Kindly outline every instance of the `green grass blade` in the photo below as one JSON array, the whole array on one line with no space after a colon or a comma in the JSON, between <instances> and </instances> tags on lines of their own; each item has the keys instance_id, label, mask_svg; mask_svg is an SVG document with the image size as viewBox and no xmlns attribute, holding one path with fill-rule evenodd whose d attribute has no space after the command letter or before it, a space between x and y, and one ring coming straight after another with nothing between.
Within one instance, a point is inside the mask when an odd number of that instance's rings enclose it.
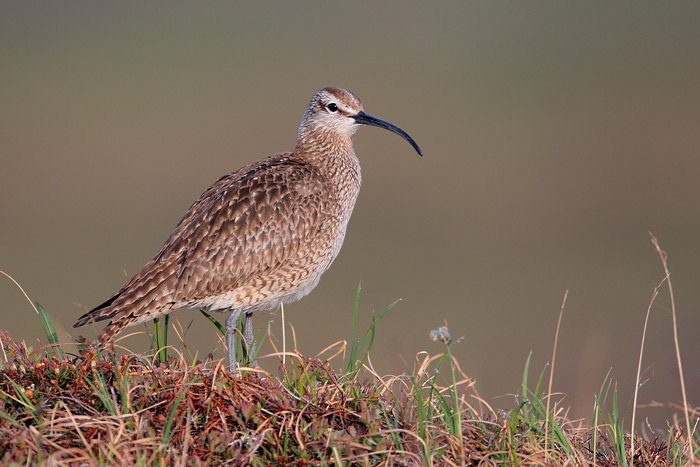
<instances>
[{"instance_id":1,"label":"green grass blade","mask_svg":"<svg viewBox=\"0 0 700 467\"><path fill-rule=\"evenodd\" d=\"M167 444L170 442L171 432L172 425L178 408L182 400L187 392L187 388L184 388L176 398L171 409L165 426L163 432L163 444Z\"/></svg>"},{"instance_id":2,"label":"green grass blade","mask_svg":"<svg viewBox=\"0 0 700 467\"><path fill-rule=\"evenodd\" d=\"M96 380L97 381L93 382L88 379L84 379L86 383L100 400L105 408L110 414L115 415L120 415L114 402L110 396L109 390L106 384L101 375L96 374Z\"/></svg>"},{"instance_id":3,"label":"green grass blade","mask_svg":"<svg viewBox=\"0 0 700 467\"><path fill-rule=\"evenodd\" d=\"M598 393L595 398L591 443L589 449L593 452L597 452L598 446L598 429L603 410L612 381L610 377L611 369L609 369L605 377Z\"/></svg>"},{"instance_id":4,"label":"green grass blade","mask_svg":"<svg viewBox=\"0 0 700 467\"><path fill-rule=\"evenodd\" d=\"M1 392L11 399L29 409L33 411L35 410L35 406L29 397L27 397L23 389L8 376L9 375L3 374L15 391L17 398L8 393Z\"/></svg>"},{"instance_id":5,"label":"green grass blade","mask_svg":"<svg viewBox=\"0 0 700 467\"><path fill-rule=\"evenodd\" d=\"M165 362L167 361L168 333L169 335L169 315L166 314L163 318L162 342L162 357L163 355L162 361Z\"/></svg>"},{"instance_id":6,"label":"green grass blade","mask_svg":"<svg viewBox=\"0 0 700 467\"><path fill-rule=\"evenodd\" d=\"M382 310L377 316L373 317L372 322L363 337L357 345L353 346L352 350L346 371L346 374L350 374L358 370L366 360L369 353L372 347L376 330L376 327L379 322L401 299L397 299ZM353 327L353 335L355 332L355 324Z\"/></svg>"},{"instance_id":7,"label":"green grass blade","mask_svg":"<svg viewBox=\"0 0 700 467\"><path fill-rule=\"evenodd\" d=\"M119 363L115 356L113 355L112 361L116 383L116 386L118 390L122 405L122 413L131 413L131 405L129 399L129 394L130 390L129 385L129 374L128 370L130 362L134 357L131 357L124 362L124 371L123 378L120 372ZM127 423L130 427L131 422L127 419Z\"/></svg>"},{"instance_id":8,"label":"green grass blade","mask_svg":"<svg viewBox=\"0 0 700 467\"><path fill-rule=\"evenodd\" d=\"M156 355L156 361L159 365L167 361L167 341L168 337L169 315L165 314L163 318L163 324L161 327L161 318L154 318L154 326L155 348L153 349Z\"/></svg>"},{"instance_id":9,"label":"green grass blade","mask_svg":"<svg viewBox=\"0 0 700 467\"><path fill-rule=\"evenodd\" d=\"M353 364L353 360L352 358L355 354L355 350L357 345L356 341L358 320L359 318L359 304L361 289L361 281L357 287L355 303L354 307L352 332L350 352L350 360L346 368L346 373L351 371Z\"/></svg>"},{"instance_id":10,"label":"green grass blade","mask_svg":"<svg viewBox=\"0 0 700 467\"><path fill-rule=\"evenodd\" d=\"M64 354L58 340L56 328L48 312L36 301L37 310L39 314L40 321L46 336L49 343L53 345L52 349L54 354L59 358L63 358Z\"/></svg>"},{"instance_id":11,"label":"green grass blade","mask_svg":"<svg viewBox=\"0 0 700 467\"><path fill-rule=\"evenodd\" d=\"M201 314L202 314L211 322L216 326L221 335L225 337L226 335L226 330L224 326L217 320L212 316L206 312L202 310L199 310Z\"/></svg>"},{"instance_id":12,"label":"green grass blade","mask_svg":"<svg viewBox=\"0 0 700 467\"><path fill-rule=\"evenodd\" d=\"M528 381L529 367L532 355L532 350L528 356L526 362L523 373L522 381L521 386L521 396L525 401L528 397Z\"/></svg>"}]
</instances>

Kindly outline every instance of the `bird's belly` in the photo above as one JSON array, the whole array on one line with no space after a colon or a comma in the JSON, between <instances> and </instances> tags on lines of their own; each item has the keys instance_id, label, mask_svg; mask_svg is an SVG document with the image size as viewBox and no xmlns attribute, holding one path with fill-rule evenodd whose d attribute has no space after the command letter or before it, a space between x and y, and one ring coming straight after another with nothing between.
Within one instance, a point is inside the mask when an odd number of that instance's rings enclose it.
<instances>
[{"instance_id":1,"label":"bird's belly","mask_svg":"<svg viewBox=\"0 0 700 467\"><path fill-rule=\"evenodd\" d=\"M299 300L313 290L319 282L322 274L328 269L340 251L343 243L347 226L352 210L352 203L347 211L334 216L327 216L320 228L321 235L315 238L308 245L300 247L296 258L287 260L286 264L262 274L253 277L233 289L206 296L189 303L185 306L213 312L225 312L237 309L247 312L253 312L277 309L282 303L291 303Z\"/></svg>"},{"instance_id":2,"label":"bird's belly","mask_svg":"<svg viewBox=\"0 0 700 467\"><path fill-rule=\"evenodd\" d=\"M261 281L256 281L252 284L242 286L230 291L202 298L188 305L189 308L196 308L211 312L227 312L239 308L245 312L253 312L277 309L283 303L291 303L297 301L309 293L314 289L320 280L321 274L314 274L292 284L280 284L279 280Z\"/></svg>"}]
</instances>

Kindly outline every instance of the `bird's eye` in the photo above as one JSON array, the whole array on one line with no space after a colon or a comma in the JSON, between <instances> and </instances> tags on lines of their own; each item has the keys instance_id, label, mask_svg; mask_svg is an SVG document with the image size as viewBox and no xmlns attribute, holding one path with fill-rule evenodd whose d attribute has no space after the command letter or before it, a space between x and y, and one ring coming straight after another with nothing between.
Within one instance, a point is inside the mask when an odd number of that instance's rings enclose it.
<instances>
[{"instance_id":1,"label":"bird's eye","mask_svg":"<svg viewBox=\"0 0 700 467\"><path fill-rule=\"evenodd\" d=\"M339 109L338 108L337 104L333 103L330 103L327 108L331 112L335 112Z\"/></svg>"}]
</instances>

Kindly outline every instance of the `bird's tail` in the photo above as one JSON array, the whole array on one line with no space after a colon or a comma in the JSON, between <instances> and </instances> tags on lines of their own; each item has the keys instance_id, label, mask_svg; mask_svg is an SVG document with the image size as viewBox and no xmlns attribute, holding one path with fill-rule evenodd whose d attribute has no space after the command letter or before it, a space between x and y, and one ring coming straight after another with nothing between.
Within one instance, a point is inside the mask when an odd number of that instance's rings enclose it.
<instances>
[{"instance_id":1,"label":"bird's tail","mask_svg":"<svg viewBox=\"0 0 700 467\"><path fill-rule=\"evenodd\" d=\"M89 323L110 319L118 313L119 309L111 305L125 292L126 286L121 289L106 301L78 318L77 322L73 324L74 329Z\"/></svg>"},{"instance_id":2,"label":"bird's tail","mask_svg":"<svg viewBox=\"0 0 700 467\"><path fill-rule=\"evenodd\" d=\"M172 275L157 283L152 277L146 277L147 281L137 276L123 286L119 291L102 304L80 317L72 327L79 327L89 323L110 319L110 323L98 334L97 343L103 345L110 341L126 327L144 322L158 317L168 313L175 308L175 301L171 295L163 292L163 290L172 290Z\"/></svg>"},{"instance_id":3,"label":"bird's tail","mask_svg":"<svg viewBox=\"0 0 700 467\"><path fill-rule=\"evenodd\" d=\"M130 324L127 320L123 319L113 321L101 331L96 340L98 346L102 347L112 341L117 334L118 334L126 327Z\"/></svg>"}]
</instances>

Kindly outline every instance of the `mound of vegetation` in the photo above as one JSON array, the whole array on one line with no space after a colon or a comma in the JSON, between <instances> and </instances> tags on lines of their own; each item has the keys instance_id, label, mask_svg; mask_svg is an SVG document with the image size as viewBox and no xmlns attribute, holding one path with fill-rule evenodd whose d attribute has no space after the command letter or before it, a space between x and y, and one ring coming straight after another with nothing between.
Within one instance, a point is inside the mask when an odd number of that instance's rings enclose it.
<instances>
[{"instance_id":1,"label":"mound of vegetation","mask_svg":"<svg viewBox=\"0 0 700 467\"><path fill-rule=\"evenodd\" d=\"M474 391L471 381L464 377L450 354L449 343L444 354L425 358L410 376L381 377L366 370L361 382L359 367L351 365L339 374L326 362L296 356L274 376L257 369L242 369L234 376L217 362L188 362L182 358L171 358L166 362L126 355L118 357L113 350L98 352L85 347L72 357L53 345L33 352L4 333L0 333L4 361L0 373L0 464L5 465L454 465L664 465L684 465L691 459L686 444L679 429L672 429L667 440L637 441L631 451L630 440L615 423L588 428L571 425L556 402L549 409L539 383L533 391L527 387L527 370L512 411L477 410L466 402L466 394Z\"/></svg>"}]
</instances>

